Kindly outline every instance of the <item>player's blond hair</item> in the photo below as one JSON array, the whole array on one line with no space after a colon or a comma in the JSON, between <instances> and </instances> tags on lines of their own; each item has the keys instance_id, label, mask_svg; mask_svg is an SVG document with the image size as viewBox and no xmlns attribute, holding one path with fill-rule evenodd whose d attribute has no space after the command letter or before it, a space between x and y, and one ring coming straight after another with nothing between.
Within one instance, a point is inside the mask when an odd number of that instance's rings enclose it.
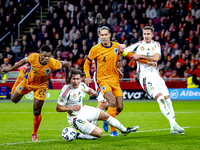
<instances>
[{"instance_id":1,"label":"player's blond hair","mask_svg":"<svg viewBox=\"0 0 200 150\"><path fill-rule=\"evenodd\" d=\"M151 30L152 34L154 32L154 28L150 26L145 26L142 30L144 33L144 30Z\"/></svg>"}]
</instances>

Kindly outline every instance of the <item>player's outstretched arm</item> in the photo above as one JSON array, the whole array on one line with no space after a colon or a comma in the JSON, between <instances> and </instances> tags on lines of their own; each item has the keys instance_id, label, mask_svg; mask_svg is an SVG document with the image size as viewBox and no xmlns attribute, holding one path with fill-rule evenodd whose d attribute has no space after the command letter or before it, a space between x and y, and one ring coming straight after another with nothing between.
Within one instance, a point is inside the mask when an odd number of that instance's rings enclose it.
<instances>
[{"instance_id":1,"label":"player's outstretched arm","mask_svg":"<svg viewBox=\"0 0 200 150\"><path fill-rule=\"evenodd\" d=\"M24 64L28 63L28 58L25 58L21 60L17 63L11 68L10 69L6 68L4 68L3 67L2 72L7 72L12 71L19 67L24 65Z\"/></svg>"},{"instance_id":2,"label":"player's outstretched arm","mask_svg":"<svg viewBox=\"0 0 200 150\"><path fill-rule=\"evenodd\" d=\"M61 112L74 111L79 111L81 109L81 105L76 105L69 107L64 106L57 104L56 110L57 112Z\"/></svg>"},{"instance_id":3,"label":"player's outstretched arm","mask_svg":"<svg viewBox=\"0 0 200 150\"><path fill-rule=\"evenodd\" d=\"M155 53L155 54L151 56L143 55L137 55L137 54L134 56L136 60L141 59L146 59L150 61L158 62L160 59L160 54L159 53Z\"/></svg>"},{"instance_id":4,"label":"player's outstretched arm","mask_svg":"<svg viewBox=\"0 0 200 150\"><path fill-rule=\"evenodd\" d=\"M90 74L90 65L91 63L87 58L84 64L84 70L86 77L85 82L88 87L91 82L92 82Z\"/></svg>"},{"instance_id":5,"label":"player's outstretched arm","mask_svg":"<svg viewBox=\"0 0 200 150\"><path fill-rule=\"evenodd\" d=\"M91 96L96 96L97 94L98 93L91 88L89 88L87 92L87 94L89 94Z\"/></svg>"}]
</instances>

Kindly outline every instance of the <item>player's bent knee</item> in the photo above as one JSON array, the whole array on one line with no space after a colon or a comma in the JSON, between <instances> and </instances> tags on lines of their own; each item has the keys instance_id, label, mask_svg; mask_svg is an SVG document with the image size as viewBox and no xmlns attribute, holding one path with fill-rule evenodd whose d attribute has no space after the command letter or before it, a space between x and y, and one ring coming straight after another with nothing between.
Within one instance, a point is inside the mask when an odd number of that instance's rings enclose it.
<instances>
[{"instance_id":1,"label":"player's bent knee","mask_svg":"<svg viewBox=\"0 0 200 150\"><path fill-rule=\"evenodd\" d=\"M89 134L100 138L101 137L102 137L103 132L102 131L99 127L95 127L94 130Z\"/></svg>"},{"instance_id":2,"label":"player's bent knee","mask_svg":"<svg viewBox=\"0 0 200 150\"><path fill-rule=\"evenodd\" d=\"M119 105L121 106L117 106L116 109L119 113L120 112L123 110L123 105Z\"/></svg>"},{"instance_id":3,"label":"player's bent knee","mask_svg":"<svg viewBox=\"0 0 200 150\"><path fill-rule=\"evenodd\" d=\"M34 110L34 116L39 116L41 112L37 110Z\"/></svg>"}]
</instances>

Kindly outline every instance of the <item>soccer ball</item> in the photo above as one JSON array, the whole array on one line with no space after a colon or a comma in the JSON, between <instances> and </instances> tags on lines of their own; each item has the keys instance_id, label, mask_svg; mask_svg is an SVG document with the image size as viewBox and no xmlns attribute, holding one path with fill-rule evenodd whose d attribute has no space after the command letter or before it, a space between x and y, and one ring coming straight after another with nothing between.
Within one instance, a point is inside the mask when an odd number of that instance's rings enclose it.
<instances>
[{"instance_id":1,"label":"soccer ball","mask_svg":"<svg viewBox=\"0 0 200 150\"><path fill-rule=\"evenodd\" d=\"M63 129L62 134L62 138L66 141L73 141L76 137L76 132L73 128L69 127L67 127Z\"/></svg>"}]
</instances>

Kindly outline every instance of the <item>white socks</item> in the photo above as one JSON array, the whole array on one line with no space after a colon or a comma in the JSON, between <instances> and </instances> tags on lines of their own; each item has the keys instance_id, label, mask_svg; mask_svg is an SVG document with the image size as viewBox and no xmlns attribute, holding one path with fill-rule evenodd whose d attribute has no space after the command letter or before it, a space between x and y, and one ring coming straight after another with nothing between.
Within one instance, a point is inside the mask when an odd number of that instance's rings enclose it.
<instances>
[{"instance_id":1,"label":"white socks","mask_svg":"<svg viewBox=\"0 0 200 150\"><path fill-rule=\"evenodd\" d=\"M111 115L106 122L108 124L111 126L115 127L121 131L124 132L126 132L127 128L124 127L117 119L112 117Z\"/></svg>"},{"instance_id":2,"label":"white socks","mask_svg":"<svg viewBox=\"0 0 200 150\"><path fill-rule=\"evenodd\" d=\"M170 98L169 98L165 100L167 106L171 114L171 115L175 121L175 114L173 108L172 103Z\"/></svg>"},{"instance_id":3,"label":"white socks","mask_svg":"<svg viewBox=\"0 0 200 150\"><path fill-rule=\"evenodd\" d=\"M77 137L75 138L80 139L96 139L99 138L91 135L80 133L77 132Z\"/></svg>"},{"instance_id":4,"label":"white socks","mask_svg":"<svg viewBox=\"0 0 200 150\"><path fill-rule=\"evenodd\" d=\"M166 105L165 101L164 96L159 96L161 97L158 97L157 101L159 105L161 111L164 115L169 121L171 128L174 126L175 122L175 121L170 113L170 112L167 105Z\"/></svg>"}]
</instances>

